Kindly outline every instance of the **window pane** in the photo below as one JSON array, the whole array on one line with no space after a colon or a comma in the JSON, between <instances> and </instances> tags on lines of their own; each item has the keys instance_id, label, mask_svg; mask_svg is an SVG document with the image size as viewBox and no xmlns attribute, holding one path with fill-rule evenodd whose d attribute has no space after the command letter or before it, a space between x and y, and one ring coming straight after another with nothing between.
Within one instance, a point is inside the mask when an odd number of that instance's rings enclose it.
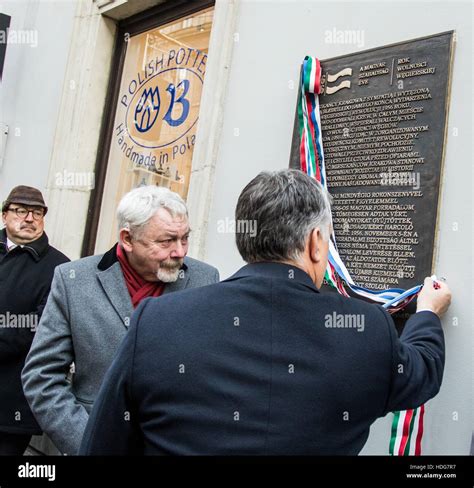
<instances>
[{"instance_id":1,"label":"window pane","mask_svg":"<svg viewBox=\"0 0 474 488\"><path fill-rule=\"evenodd\" d=\"M127 47L114 122L96 244L96 252L103 252L117 241L117 229L115 211L120 198L128 191L138 186L153 184L170 188L186 199L189 187L192 157L204 78L213 12L211 8L127 39Z\"/></svg>"}]
</instances>

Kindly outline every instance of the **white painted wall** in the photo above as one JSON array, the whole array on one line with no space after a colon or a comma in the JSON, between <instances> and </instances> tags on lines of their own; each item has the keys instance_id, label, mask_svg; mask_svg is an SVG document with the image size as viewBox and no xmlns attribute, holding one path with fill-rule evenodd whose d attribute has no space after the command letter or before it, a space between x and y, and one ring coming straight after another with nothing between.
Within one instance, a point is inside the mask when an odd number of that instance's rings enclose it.
<instances>
[{"instance_id":1,"label":"white painted wall","mask_svg":"<svg viewBox=\"0 0 474 488\"><path fill-rule=\"evenodd\" d=\"M10 129L7 142L4 165L0 172L0 201L4 200L12 187L21 184L34 186L45 192L56 125L72 31L73 19L77 0L50 1L46 0L8 0L1 3L1 12L11 16L10 30L33 30L37 39L37 47L32 44L8 44L2 80L0 84L0 121L8 125Z\"/></svg>"},{"instance_id":2,"label":"white painted wall","mask_svg":"<svg viewBox=\"0 0 474 488\"><path fill-rule=\"evenodd\" d=\"M453 304L443 323L446 335L447 361L442 391L427 406L423 454L469 454L473 424L472 413L472 302L472 141L472 4L442 1L428 2L369 2L245 0L240 3L236 34L227 93L223 109L223 125L215 176L215 186L209 219L204 258L220 269L222 277L227 277L243 264L235 247L233 233L217 233L219 219L232 219L238 195L247 182L261 171L288 167L300 64L307 53L323 59L454 29L458 36L455 54L447 147L439 224L440 236L435 271L439 276L446 276L453 291ZM373 425L364 454L387 454L391 420L388 416ZM365 45L325 44L325 30L362 30ZM460 325L452 326L454 316ZM453 135L456 127L459 135Z\"/></svg>"}]
</instances>

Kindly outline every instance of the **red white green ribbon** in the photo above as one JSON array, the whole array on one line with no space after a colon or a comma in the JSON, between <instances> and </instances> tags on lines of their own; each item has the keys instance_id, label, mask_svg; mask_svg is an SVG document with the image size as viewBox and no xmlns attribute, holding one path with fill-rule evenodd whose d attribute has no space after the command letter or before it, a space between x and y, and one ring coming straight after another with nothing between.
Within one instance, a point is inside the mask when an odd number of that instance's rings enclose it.
<instances>
[{"instance_id":1,"label":"red white green ribbon","mask_svg":"<svg viewBox=\"0 0 474 488\"><path fill-rule=\"evenodd\" d=\"M425 406L423 406L413 410L394 412L394 418L392 424L392 429L389 450L390 455L406 456L407 455L421 455L421 444L423 432L423 422L425 410Z\"/></svg>"},{"instance_id":2,"label":"red white green ribbon","mask_svg":"<svg viewBox=\"0 0 474 488\"><path fill-rule=\"evenodd\" d=\"M318 95L321 93L321 65L317 58L306 56L302 64L301 77L300 97L298 103L298 112L300 144L300 169L317 180L327 189L327 185ZM325 275L325 280L342 295L349 296L344 284L351 289L354 294L379 304L391 314L402 309L417 296L422 287L420 284L406 291L398 288L379 291L372 290L356 285L341 259L337 248L334 230L330 236L328 262ZM395 412L392 427L392 434L390 442L390 454L397 455L420 454L423 428L424 405L414 410Z\"/></svg>"}]
</instances>

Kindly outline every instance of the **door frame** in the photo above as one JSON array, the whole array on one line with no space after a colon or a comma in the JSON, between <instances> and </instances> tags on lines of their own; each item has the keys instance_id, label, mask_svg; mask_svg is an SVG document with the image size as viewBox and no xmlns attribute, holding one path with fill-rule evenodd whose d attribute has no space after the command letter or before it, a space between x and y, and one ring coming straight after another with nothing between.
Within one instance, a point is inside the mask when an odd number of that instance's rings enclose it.
<instances>
[{"instance_id":1,"label":"door frame","mask_svg":"<svg viewBox=\"0 0 474 488\"><path fill-rule=\"evenodd\" d=\"M87 217L81 252L81 257L94 255L103 194L107 172L109 154L112 138L114 122L127 47L127 39L130 37L179 19L215 5L215 0L173 0L134 15L118 23L108 87L105 103L105 108L99 138L97 156L95 166L95 186L91 193L88 208Z\"/></svg>"}]
</instances>

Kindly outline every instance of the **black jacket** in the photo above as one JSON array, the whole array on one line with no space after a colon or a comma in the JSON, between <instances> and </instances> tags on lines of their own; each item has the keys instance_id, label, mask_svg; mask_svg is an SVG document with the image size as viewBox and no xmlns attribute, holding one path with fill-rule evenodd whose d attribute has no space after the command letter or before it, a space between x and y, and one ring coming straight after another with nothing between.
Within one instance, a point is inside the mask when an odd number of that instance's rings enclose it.
<instances>
[{"instance_id":1,"label":"black jacket","mask_svg":"<svg viewBox=\"0 0 474 488\"><path fill-rule=\"evenodd\" d=\"M253 455L356 455L363 448L373 421L391 411L415 408L436 395L441 385L444 365L444 340L440 320L434 313L427 311L414 314L408 321L399 340L392 318L380 306L330 293L320 293L305 271L284 264L260 263L247 265L232 277L218 284L144 300L136 310L128 333L103 383L89 419L80 453L88 455L118 454Z\"/></svg>"},{"instance_id":2,"label":"black jacket","mask_svg":"<svg viewBox=\"0 0 474 488\"><path fill-rule=\"evenodd\" d=\"M6 232L3 228L0 232L0 398L0 432L28 434L40 434L41 430L33 416L23 393L21 381L21 373L25 359L31 345L36 328L48 297L55 267L70 260L65 255L49 245L47 236L44 232L39 239L21 247L19 246L7 253Z\"/></svg>"}]
</instances>

